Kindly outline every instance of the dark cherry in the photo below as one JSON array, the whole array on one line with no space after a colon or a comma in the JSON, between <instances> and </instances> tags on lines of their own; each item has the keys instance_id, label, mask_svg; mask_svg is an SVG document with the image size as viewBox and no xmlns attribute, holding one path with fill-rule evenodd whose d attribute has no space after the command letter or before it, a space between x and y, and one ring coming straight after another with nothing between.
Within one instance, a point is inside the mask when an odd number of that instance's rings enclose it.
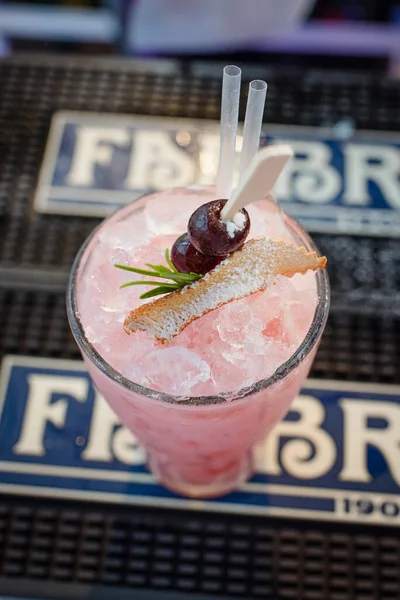
<instances>
[{"instance_id":1,"label":"dark cherry","mask_svg":"<svg viewBox=\"0 0 400 600\"><path fill-rule=\"evenodd\" d=\"M171 250L171 260L177 270L184 273L188 273L192 272L204 275L220 263L227 256L207 256L198 251L190 242L188 235L185 233L176 240Z\"/></svg>"},{"instance_id":2,"label":"dark cherry","mask_svg":"<svg viewBox=\"0 0 400 600\"><path fill-rule=\"evenodd\" d=\"M242 219L241 228L237 227L231 237L228 232L227 222L222 220L220 216L222 210L227 200L221 199L209 202L201 206L191 215L188 225L188 234L191 242L195 248L204 254L217 256L230 254L242 246L249 232L250 226L250 219L247 211L243 209L240 211ZM234 223L230 222L232 226L235 227Z\"/></svg>"}]
</instances>

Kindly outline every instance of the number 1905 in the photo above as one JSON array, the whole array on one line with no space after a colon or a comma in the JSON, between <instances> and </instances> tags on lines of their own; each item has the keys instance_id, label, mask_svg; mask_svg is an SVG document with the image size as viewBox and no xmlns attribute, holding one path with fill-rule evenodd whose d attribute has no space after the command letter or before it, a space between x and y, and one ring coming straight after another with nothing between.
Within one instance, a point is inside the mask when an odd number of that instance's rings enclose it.
<instances>
[{"instance_id":1,"label":"number 1905","mask_svg":"<svg viewBox=\"0 0 400 600\"><path fill-rule=\"evenodd\" d=\"M392 520L397 518L400 519L400 499L388 499L383 497L373 498L359 498L355 497L345 497L339 500L340 512L357 517L371 517L371 521L378 520Z\"/></svg>"}]
</instances>

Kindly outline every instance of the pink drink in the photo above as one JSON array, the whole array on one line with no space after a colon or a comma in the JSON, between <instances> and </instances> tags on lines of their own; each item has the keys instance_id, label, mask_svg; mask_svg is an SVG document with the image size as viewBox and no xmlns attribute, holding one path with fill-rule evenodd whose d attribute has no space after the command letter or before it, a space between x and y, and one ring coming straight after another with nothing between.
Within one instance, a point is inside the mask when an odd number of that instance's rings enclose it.
<instances>
[{"instance_id":1,"label":"pink drink","mask_svg":"<svg viewBox=\"0 0 400 600\"><path fill-rule=\"evenodd\" d=\"M119 290L121 283L144 277L114 268L115 263L144 268L145 263L165 264L164 253L186 229L189 217L198 206L216 197L214 189L193 187L154 194L122 209L101 225L80 251L73 269L69 288L68 309L71 326L96 386L122 421L135 435L147 451L150 469L161 482L171 489L188 496L214 496L230 491L248 478L252 469L253 448L286 413L309 371L327 316L329 296L326 272L319 271L287 278L279 276L270 288L239 301L232 302L195 321L169 343L162 345L143 332L128 336L123 330L123 322L129 311L143 303L138 297L147 289L142 285ZM281 212L272 201L263 200L248 206L252 226L249 237L273 237L295 242L313 250L311 241L298 225Z\"/></svg>"}]
</instances>

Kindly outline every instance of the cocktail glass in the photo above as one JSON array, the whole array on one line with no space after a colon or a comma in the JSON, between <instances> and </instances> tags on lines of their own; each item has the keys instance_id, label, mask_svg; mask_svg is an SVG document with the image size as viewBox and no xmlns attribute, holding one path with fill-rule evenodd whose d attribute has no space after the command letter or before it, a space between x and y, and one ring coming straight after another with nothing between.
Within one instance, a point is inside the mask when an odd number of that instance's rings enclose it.
<instances>
[{"instance_id":1,"label":"cocktail glass","mask_svg":"<svg viewBox=\"0 0 400 600\"><path fill-rule=\"evenodd\" d=\"M104 222L88 238L79 251L72 268L67 294L67 309L70 326L95 385L125 426L129 428L146 451L149 468L159 482L177 493L192 497L210 497L222 495L235 489L252 475L254 450L278 421L284 417L308 374L326 323L329 307L329 285L326 270L319 270L315 274L318 299L311 325L301 344L297 347L290 358L269 377L255 382L246 388L214 396L191 397L184 400L162 392L150 389L129 380L107 363L90 342L80 319L77 289L88 262L93 245L98 235L131 209L125 207ZM309 236L295 220L286 215L285 222L295 241L310 251L317 250ZM149 200L145 197L132 204L138 210Z\"/></svg>"}]
</instances>

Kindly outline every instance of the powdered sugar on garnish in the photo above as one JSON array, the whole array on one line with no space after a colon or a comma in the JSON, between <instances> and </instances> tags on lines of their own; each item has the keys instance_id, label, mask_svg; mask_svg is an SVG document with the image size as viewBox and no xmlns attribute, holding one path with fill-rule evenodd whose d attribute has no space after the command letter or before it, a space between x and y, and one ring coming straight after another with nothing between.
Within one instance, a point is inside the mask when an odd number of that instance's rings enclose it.
<instances>
[{"instance_id":1,"label":"powdered sugar on garnish","mask_svg":"<svg viewBox=\"0 0 400 600\"><path fill-rule=\"evenodd\" d=\"M187 286L178 293L169 294L145 306L132 311L125 321L126 332L141 330L146 331L161 341L169 341L193 321L223 305L250 295L268 287L279 273L290 276L297 272L303 273L310 269L324 267L326 259L319 259L314 252L308 252L292 243L288 244L282 241L261 238L249 241L208 274L208 278L199 280L196 287Z\"/></svg>"},{"instance_id":2,"label":"powdered sugar on garnish","mask_svg":"<svg viewBox=\"0 0 400 600\"><path fill-rule=\"evenodd\" d=\"M222 221L226 228L229 237L232 238L237 234L237 232L241 231L245 228L246 222L246 216L242 211L238 211L232 220L224 220Z\"/></svg>"}]
</instances>

